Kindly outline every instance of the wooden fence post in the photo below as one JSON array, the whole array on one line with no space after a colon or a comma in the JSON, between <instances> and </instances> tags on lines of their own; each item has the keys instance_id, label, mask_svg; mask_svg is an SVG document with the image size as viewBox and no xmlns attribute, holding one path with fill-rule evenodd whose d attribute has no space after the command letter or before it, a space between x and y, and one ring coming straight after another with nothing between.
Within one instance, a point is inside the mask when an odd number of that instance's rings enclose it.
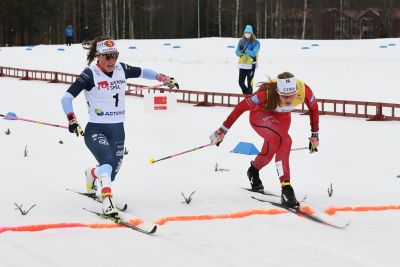
<instances>
[{"instance_id":1,"label":"wooden fence post","mask_svg":"<svg viewBox=\"0 0 400 267\"><path fill-rule=\"evenodd\" d=\"M366 120L369 121L381 121L386 120L386 118L383 114L382 109L382 104L380 103L378 103L376 107L376 114L372 117Z\"/></svg>"},{"instance_id":2,"label":"wooden fence post","mask_svg":"<svg viewBox=\"0 0 400 267\"><path fill-rule=\"evenodd\" d=\"M31 79L28 75L28 70L25 70L25 76L20 79L21 80L31 80Z\"/></svg>"},{"instance_id":3,"label":"wooden fence post","mask_svg":"<svg viewBox=\"0 0 400 267\"><path fill-rule=\"evenodd\" d=\"M55 76L53 80L49 81L49 83L60 83L59 79L58 78L58 72L54 72Z\"/></svg>"}]
</instances>

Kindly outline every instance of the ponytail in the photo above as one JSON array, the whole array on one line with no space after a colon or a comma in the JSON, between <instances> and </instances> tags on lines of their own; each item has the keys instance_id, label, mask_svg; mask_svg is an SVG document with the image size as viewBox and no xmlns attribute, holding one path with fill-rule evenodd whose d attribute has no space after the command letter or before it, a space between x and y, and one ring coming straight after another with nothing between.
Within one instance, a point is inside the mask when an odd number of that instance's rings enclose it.
<instances>
[{"instance_id":1,"label":"ponytail","mask_svg":"<svg viewBox=\"0 0 400 267\"><path fill-rule=\"evenodd\" d=\"M259 90L264 90L266 94L267 101L265 105L265 110L268 111L272 111L276 109L280 103L279 93L278 95L276 88L277 88L277 84L276 81L269 80L271 81L268 82L260 83Z\"/></svg>"}]
</instances>

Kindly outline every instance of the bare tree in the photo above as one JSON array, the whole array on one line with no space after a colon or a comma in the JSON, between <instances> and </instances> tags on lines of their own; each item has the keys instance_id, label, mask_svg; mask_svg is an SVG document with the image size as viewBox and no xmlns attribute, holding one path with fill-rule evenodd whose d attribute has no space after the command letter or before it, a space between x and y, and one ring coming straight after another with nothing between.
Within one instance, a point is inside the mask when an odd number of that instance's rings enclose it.
<instances>
[{"instance_id":1,"label":"bare tree","mask_svg":"<svg viewBox=\"0 0 400 267\"><path fill-rule=\"evenodd\" d=\"M239 13L240 1L241 0L236 0L235 3L235 12L234 29L234 37L237 37L239 33L238 30Z\"/></svg>"},{"instance_id":2,"label":"bare tree","mask_svg":"<svg viewBox=\"0 0 400 267\"><path fill-rule=\"evenodd\" d=\"M393 23L393 0L382 0L381 17L381 30L380 37L382 38L386 38L390 37L390 35Z\"/></svg>"},{"instance_id":3,"label":"bare tree","mask_svg":"<svg viewBox=\"0 0 400 267\"><path fill-rule=\"evenodd\" d=\"M311 37L320 40L322 31L333 27L321 28L322 14L325 8L336 8L338 12L333 33L324 34L324 38L331 36L338 39L358 38L352 35L354 27L361 28L352 17L348 10L363 11L372 7L380 9L380 24L376 25L374 20L365 21L368 28L380 28L380 37L391 37L398 27L395 23L394 10L400 6L400 0L248 0L244 1L238 0L126 0L37 0L33 1L19 0L0 0L6 8L0 9L0 45L20 45L44 43L64 43L64 30L67 25L72 24L75 32L74 41L78 41L84 26L88 25L93 36L101 35L110 36L115 38L188 38L199 36L199 28L202 36L231 36L236 37L241 35L241 28L244 24L251 23L259 36L278 38L286 37L303 38ZM300 20L285 16L288 9L300 10ZM291 29L284 27L289 21ZM195 21L200 17L200 23Z\"/></svg>"},{"instance_id":4,"label":"bare tree","mask_svg":"<svg viewBox=\"0 0 400 267\"><path fill-rule=\"evenodd\" d=\"M115 38L115 30L113 16L113 0L108 0L108 7L109 5L108 14L108 18L107 22L109 26L109 33L108 35Z\"/></svg>"},{"instance_id":5,"label":"bare tree","mask_svg":"<svg viewBox=\"0 0 400 267\"><path fill-rule=\"evenodd\" d=\"M75 36L76 36L78 42L82 41L81 40L81 0L78 0L78 6L77 19L76 32Z\"/></svg>"},{"instance_id":6,"label":"bare tree","mask_svg":"<svg viewBox=\"0 0 400 267\"><path fill-rule=\"evenodd\" d=\"M104 0L100 0L100 5L101 13L100 11L101 15L101 29L102 35L105 35L105 13Z\"/></svg>"},{"instance_id":7,"label":"bare tree","mask_svg":"<svg viewBox=\"0 0 400 267\"><path fill-rule=\"evenodd\" d=\"M221 37L222 37L222 25L221 4L222 0L218 0L218 36Z\"/></svg>"},{"instance_id":8,"label":"bare tree","mask_svg":"<svg viewBox=\"0 0 400 267\"><path fill-rule=\"evenodd\" d=\"M347 36L347 22L346 17L347 19L346 11L348 10L349 6L349 0L340 0L339 25L339 38L342 39L346 38Z\"/></svg>"},{"instance_id":9,"label":"bare tree","mask_svg":"<svg viewBox=\"0 0 400 267\"><path fill-rule=\"evenodd\" d=\"M75 0L72 0L72 13L73 27L75 31L74 37L73 38L75 39L73 39L76 44L77 39L76 41L76 37L76 13L75 4Z\"/></svg>"},{"instance_id":10,"label":"bare tree","mask_svg":"<svg viewBox=\"0 0 400 267\"><path fill-rule=\"evenodd\" d=\"M305 39L306 29L307 12L307 7L308 1L306 0L304 0L303 18L303 22L302 35L302 39Z\"/></svg>"},{"instance_id":11,"label":"bare tree","mask_svg":"<svg viewBox=\"0 0 400 267\"><path fill-rule=\"evenodd\" d=\"M321 37L321 13L322 3L319 1L318 0L316 4L314 1L313 10L312 8L313 14L313 18L312 22L313 26L313 39L320 39Z\"/></svg>"},{"instance_id":12,"label":"bare tree","mask_svg":"<svg viewBox=\"0 0 400 267\"><path fill-rule=\"evenodd\" d=\"M87 4L87 0L83 0L83 10L84 8L83 13L84 25L87 26L88 24L88 11Z\"/></svg>"},{"instance_id":13,"label":"bare tree","mask_svg":"<svg viewBox=\"0 0 400 267\"><path fill-rule=\"evenodd\" d=\"M268 30L268 17L269 19L268 12L268 0L264 0L264 38L267 38Z\"/></svg>"},{"instance_id":14,"label":"bare tree","mask_svg":"<svg viewBox=\"0 0 400 267\"><path fill-rule=\"evenodd\" d=\"M129 29L129 33L128 37L133 39L134 37L135 39L134 28L134 0L128 0L128 19Z\"/></svg>"},{"instance_id":15,"label":"bare tree","mask_svg":"<svg viewBox=\"0 0 400 267\"><path fill-rule=\"evenodd\" d=\"M275 10L273 1L270 1L270 11L271 9L270 15L270 22L271 36L273 37L277 37L276 30L277 27L276 22L276 17L277 11L273 11ZM277 4L275 1L275 5ZM277 6L276 7L277 9Z\"/></svg>"},{"instance_id":16,"label":"bare tree","mask_svg":"<svg viewBox=\"0 0 400 267\"><path fill-rule=\"evenodd\" d=\"M261 33L261 29L262 25L261 20L261 0L256 0L256 31L257 35Z\"/></svg>"},{"instance_id":17,"label":"bare tree","mask_svg":"<svg viewBox=\"0 0 400 267\"><path fill-rule=\"evenodd\" d=\"M122 21L121 30L121 36L119 36L123 39L127 38L126 37L126 30L125 26L126 22L126 4L125 0L122 0L122 16L121 23Z\"/></svg>"},{"instance_id":18,"label":"bare tree","mask_svg":"<svg viewBox=\"0 0 400 267\"><path fill-rule=\"evenodd\" d=\"M118 17L119 11L118 0L115 0L115 36L114 38L118 39L120 37L119 32L119 21L118 19L119 15Z\"/></svg>"},{"instance_id":19,"label":"bare tree","mask_svg":"<svg viewBox=\"0 0 400 267\"><path fill-rule=\"evenodd\" d=\"M281 36L282 25L281 21L282 13L281 15L282 9L282 0L276 0L275 13L275 36L276 38L280 38Z\"/></svg>"}]
</instances>

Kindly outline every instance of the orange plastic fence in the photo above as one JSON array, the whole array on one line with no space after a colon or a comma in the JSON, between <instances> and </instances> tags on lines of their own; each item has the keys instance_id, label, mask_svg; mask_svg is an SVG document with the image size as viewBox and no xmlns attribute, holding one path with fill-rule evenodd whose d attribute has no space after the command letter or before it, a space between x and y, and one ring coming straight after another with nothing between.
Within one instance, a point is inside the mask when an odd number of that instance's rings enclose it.
<instances>
[{"instance_id":1,"label":"orange plastic fence","mask_svg":"<svg viewBox=\"0 0 400 267\"><path fill-rule=\"evenodd\" d=\"M288 211L282 209L275 208L271 209L256 209L241 211L233 213L210 215L198 215L176 216L170 216L161 218L154 221L154 224L163 225L169 222L181 222L198 221L222 219L238 219L254 215L279 215L288 213ZM95 229L116 228L125 227L112 223L95 223L91 224L75 223L55 223L53 224L43 224L19 226L0 227L0 234L8 231L21 232L27 232L41 231L53 229L72 228L91 228ZM363 212L395 210L400 210L400 205L389 205L387 206L371 206L349 207L332 207L325 210L325 213L329 215L333 215L337 212ZM129 221L134 225L139 225L144 222L138 218ZM303 206L302 210L306 211L312 214L315 213L309 206Z\"/></svg>"}]
</instances>

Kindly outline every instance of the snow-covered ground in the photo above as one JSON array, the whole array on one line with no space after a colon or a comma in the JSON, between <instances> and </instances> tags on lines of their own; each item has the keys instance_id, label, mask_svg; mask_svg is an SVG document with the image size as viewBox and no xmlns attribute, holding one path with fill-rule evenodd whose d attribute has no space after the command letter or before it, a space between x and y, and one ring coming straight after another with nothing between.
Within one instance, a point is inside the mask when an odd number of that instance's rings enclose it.
<instances>
[{"instance_id":1,"label":"snow-covered ground","mask_svg":"<svg viewBox=\"0 0 400 267\"><path fill-rule=\"evenodd\" d=\"M398 154L400 130L400 122L368 122L362 119L320 116L320 152L311 155L305 150L291 152L292 182L298 196L308 195L305 205L309 205L321 216L338 223L352 222L346 230L338 230L320 225L291 214L256 215L274 210L272 206L250 199L251 194L240 188L249 186L246 171L253 156L229 153L239 141L252 142L259 148L262 141L248 125L248 114L244 114L231 129L220 147L209 147L150 165L149 158L159 158L209 143L208 137L223 121L232 109L215 107L196 107L179 103L175 112L166 114L144 113L144 99L127 96L126 146L129 152L113 186L116 202L129 204L129 216L160 224L156 235L148 236L125 228L109 228L69 227L73 223L95 226L99 224L109 225L107 221L85 212L82 208L99 209L99 204L70 192L66 188L84 190L84 170L96 163L83 141L64 129L19 121L0 120L1 195L0 200L0 266L193 266L399 266L397 253L400 237L400 177ZM309 84L318 98L362 100L400 103L397 80L399 67L400 39L334 41L261 40L260 65L256 72L255 83L283 71L290 71ZM183 89L224 92L240 92L237 82L236 55L228 45L236 45L237 40L228 38L208 38L179 40L120 40L121 61L134 65L148 67L175 77ZM69 85L0 78L0 113L15 112L19 117L67 125L59 100ZM24 47L0 48L0 66L53 70L79 74L85 66L85 52L79 44L71 47L41 45L28 50ZM308 117L293 113L291 132L294 148L306 146L310 132ZM272 163L260 172L266 189L278 193L281 189ZM74 102L80 124L86 124L87 118L84 96L80 95ZM331 207L361 209L368 211L338 212L329 217L325 211ZM45 227L43 231L2 231L16 226ZM14 202L26 209L37 204L25 217L15 210ZM182 192L187 196L194 191L193 200L189 205L183 203ZM333 196L329 198L326 190L333 183ZM146 80L131 80L132 83L153 84ZM215 172L215 164L230 171ZM8 129L12 130L10 136L3 133ZM378 46L393 44L384 49ZM29 156L24 157L25 148Z\"/></svg>"}]
</instances>

